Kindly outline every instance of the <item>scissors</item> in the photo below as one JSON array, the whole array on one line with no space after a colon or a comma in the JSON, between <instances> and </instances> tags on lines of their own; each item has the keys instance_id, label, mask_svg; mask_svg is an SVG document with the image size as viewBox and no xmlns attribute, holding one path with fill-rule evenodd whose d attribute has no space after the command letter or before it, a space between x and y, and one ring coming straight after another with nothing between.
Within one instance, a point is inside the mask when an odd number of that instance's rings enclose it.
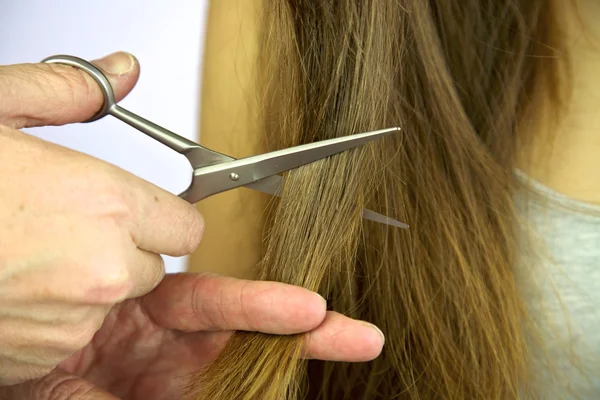
<instances>
[{"instance_id":1,"label":"scissors","mask_svg":"<svg viewBox=\"0 0 600 400\"><path fill-rule=\"evenodd\" d=\"M104 98L103 106L88 122L96 121L109 114L124 122L186 157L193 168L192 180L188 188L178 196L193 204L218 193L244 186L251 189L276 196L280 196L283 178L278 174L319 160L391 134L400 132L400 128L389 128L311 143L240 159L236 159L209 149L157 125L117 105L112 87L108 79L99 69L89 62L77 57L66 55L56 55L43 59L43 63L65 64L82 70L90 75L97 83L103 92ZM362 218L402 228L408 228L408 225L370 210L364 209Z\"/></svg>"}]
</instances>

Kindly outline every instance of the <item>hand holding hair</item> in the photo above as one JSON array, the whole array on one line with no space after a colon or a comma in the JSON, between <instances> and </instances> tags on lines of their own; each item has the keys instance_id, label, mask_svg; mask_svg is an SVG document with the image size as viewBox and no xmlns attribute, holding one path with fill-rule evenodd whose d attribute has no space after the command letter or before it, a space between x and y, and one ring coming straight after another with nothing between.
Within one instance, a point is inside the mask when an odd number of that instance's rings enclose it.
<instances>
[{"instance_id":1,"label":"hand holding hair","mask_svg":"<svg viewBox=\"0 0 600 400\"><path fill-rule=\"evenodd\" d=\"M104 324L91 343L64 362L50 374L40 379L9 387L0 388L0 398L25 400L102 399L145 399L162 400L180 398L192 374L205 366L216 357L234 330L263 332L271 334L288 335L306 332L305 337L306 357L328 360L351 361L366 361L377 357L381 351L384 340L378 329L364 322L352 320L334 312L327 312L325 302L320 296L303 288L272 282L249 281L211 275L184 273L167 276L155 290L141 298L128 300L114 307L109 313Z\"/></svg>"}]
</instances>

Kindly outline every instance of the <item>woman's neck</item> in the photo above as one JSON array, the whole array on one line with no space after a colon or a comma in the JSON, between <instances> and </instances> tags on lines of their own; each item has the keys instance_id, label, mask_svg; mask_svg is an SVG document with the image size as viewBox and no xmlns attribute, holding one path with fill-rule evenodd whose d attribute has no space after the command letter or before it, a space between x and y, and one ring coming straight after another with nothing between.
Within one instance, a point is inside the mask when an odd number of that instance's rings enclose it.
<instances>
[{"instance_id":1,"label":"woman's neck","mask_svg":"<svg viewBox=\"0 0 600 400\"><path fill-rule=\"evenodd\" d=\"M528 153L527 162L521 162L519 166L528 174L556 191L580 201L600 204L600 73L600 26L597 22L600 18L600 3L594 0L581 0L576 7L565 1L562 6L566 9L561 14L565 19L556 25L560 27L565 50L568 56L569 68L564 69L566 75L561 84L569 87L558 121L554 118L557 112L547 102L537 102L541 107L535 107L533 112L537 114L534 133L531 146L525 146L524 153Z\"/></svg>"}]
</instances>

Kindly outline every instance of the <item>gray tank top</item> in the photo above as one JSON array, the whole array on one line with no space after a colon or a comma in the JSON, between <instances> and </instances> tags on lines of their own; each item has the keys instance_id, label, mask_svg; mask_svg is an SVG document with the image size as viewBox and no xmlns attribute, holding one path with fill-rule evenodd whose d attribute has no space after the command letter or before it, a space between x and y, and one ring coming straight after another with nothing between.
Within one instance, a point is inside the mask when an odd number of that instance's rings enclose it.
<instances>
[{"instance_id":1,"label":"gray tank top","mask_svg":"<svg viewBox=\"0 0 600 400\"><path fill-rule=\"evenodd\" d=\"M526 180L533 191L533 196L516 195L516 204L526 222L532 229L533 241L527 240L530 249L537 242L548 261L540 265L539 260L528 262L527 251L523 252L524 256L518 272L522 292L527 305L539 326L546 348L546 355L534 351L533 358L534 372L542 389L543 399L600 399L600 206L579 202L560 194L518 172L517 177L521 180ZM533 279L536 285L531 285L529 279Z\"/></svg>"}]
</instances>

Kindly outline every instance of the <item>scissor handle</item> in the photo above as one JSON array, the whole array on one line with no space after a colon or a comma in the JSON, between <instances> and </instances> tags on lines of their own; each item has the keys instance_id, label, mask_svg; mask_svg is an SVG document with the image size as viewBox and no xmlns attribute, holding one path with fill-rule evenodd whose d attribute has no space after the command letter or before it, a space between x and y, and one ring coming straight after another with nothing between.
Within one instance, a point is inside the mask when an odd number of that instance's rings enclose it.
<instances>
[{"instance_id":1,"label":"scissor handle","mask_svg":"<svg viewBox=\"0 0 600 400\"><path fill-rule=\"evenodd\" d=\"M217 153L204 148L197 143L164 128L142 117L119 106L116 102L114 92L109 80L101 70L89 62L78 57L66 55L55 55L45 59L41 62L48 63L65 64L82 70L90 75L99 85L103 93L104 101L101 109L91 118L84 122L91 122L102 118L107 115L111 115L115 117L179 153L186 156L194 168L205 162L208 163L221 160L222 156Z\"/></svg>"},{"instance_id":2,"label":"scissor handle","mask_svg":"<svg viewBox=\"0 0 600 400\"><path fill-rule=\"evenodd\" d=\"M65 64L80 69L89 74L98 84L102 90L104 98L102 107L94 116L83 122L91 122L100 119L109 114L116 105L115 97L113 89L108 79L101 70L89 62L78 57L66 55L55 55L42 60L42 63Z\"/></svg>"}]
</instances>

